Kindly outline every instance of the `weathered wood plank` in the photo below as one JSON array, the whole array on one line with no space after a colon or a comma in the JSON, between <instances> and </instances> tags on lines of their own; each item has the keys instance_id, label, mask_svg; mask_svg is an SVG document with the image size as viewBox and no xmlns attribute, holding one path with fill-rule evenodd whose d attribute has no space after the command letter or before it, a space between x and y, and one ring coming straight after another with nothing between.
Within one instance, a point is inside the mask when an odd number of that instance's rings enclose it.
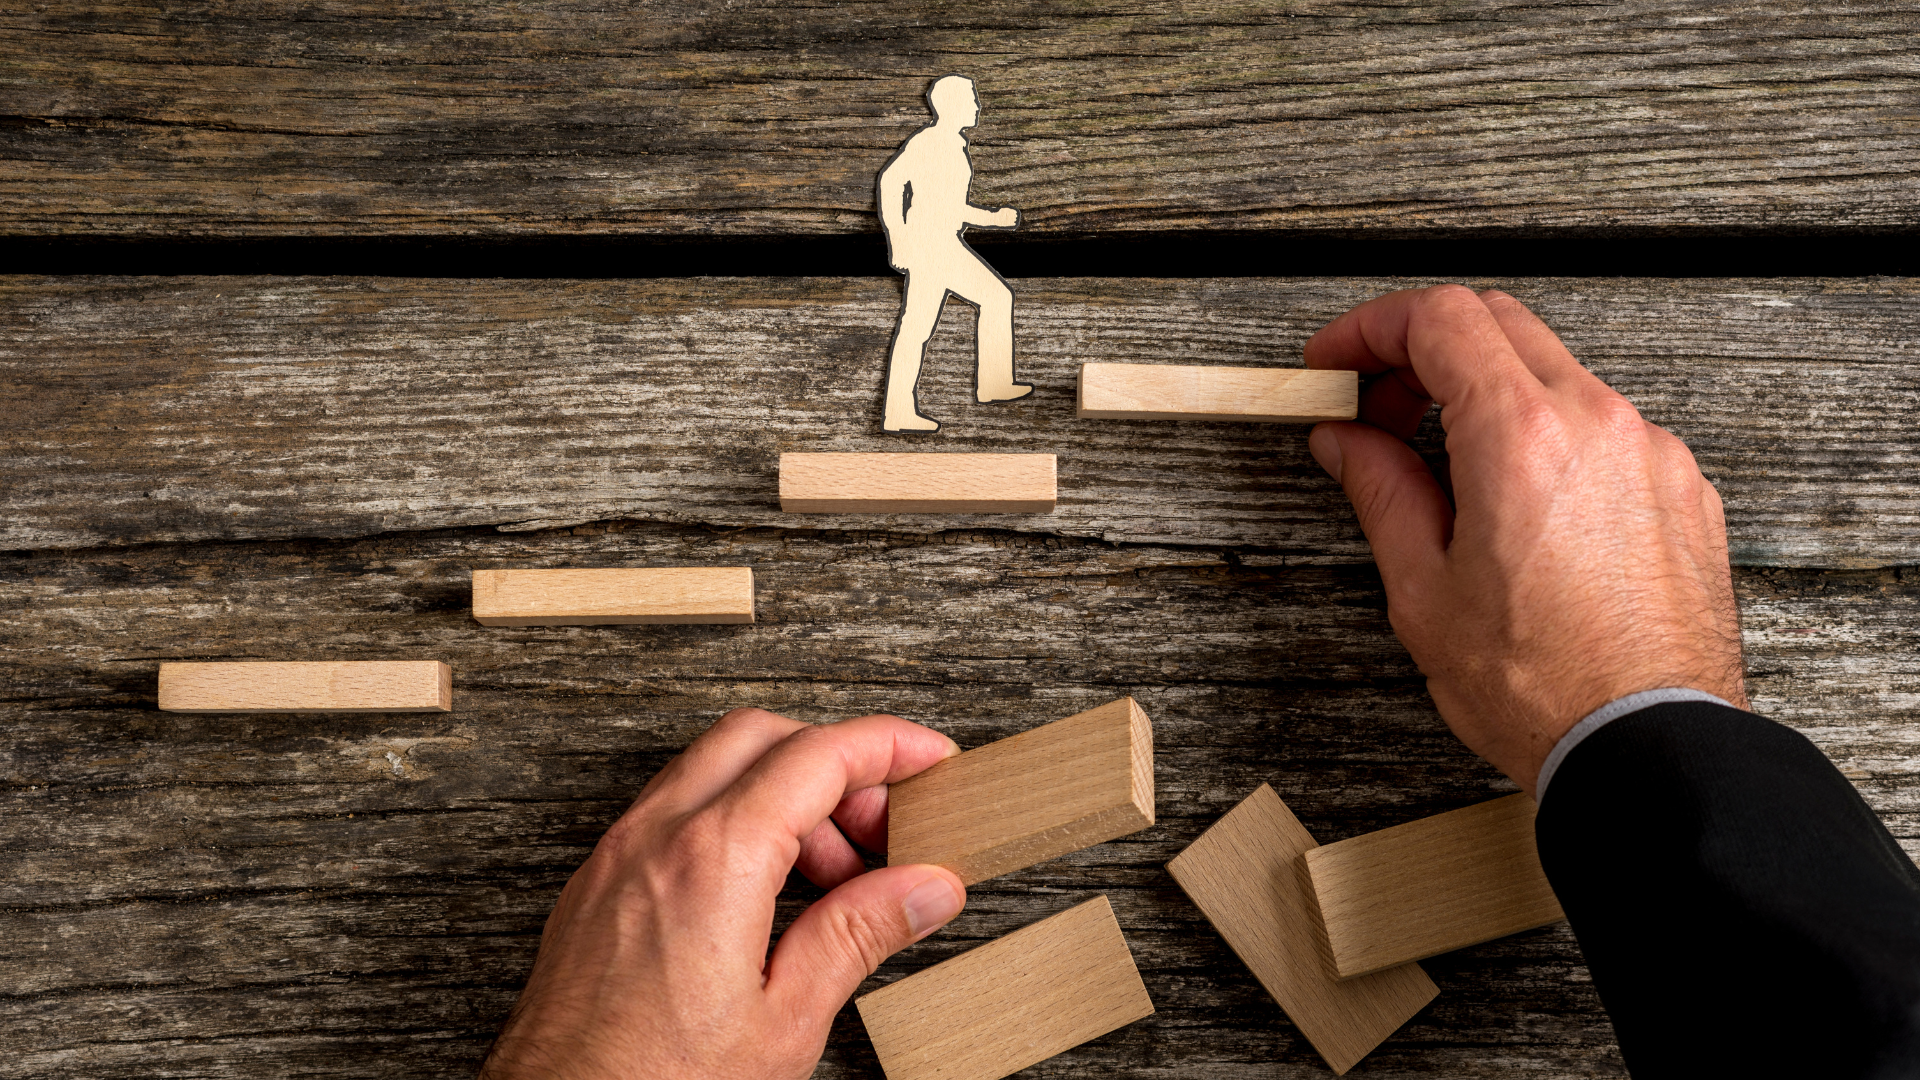
<instances>
[{"instance_id":1,"label":"weathered wood plank","mask_svg":"<svg viewBox=\"0 0 1920 1080\"><path fill-rule=\"evenodd\" d=\"M688 2L631 7L570 0L459 8L394 6L351 0L209 9L57 0L0 14L0 234L51 236L774 234L871 232L874 173L925 114L919 99L930 77L957 70L980 81L985 117L974 138L980 202L1021 207L1029 230L1289 229L1400 235L1443 229L1516 233L1911 228L1920 222L1911 176L1920 163L1916 27L1907 9L1829 1L1750 0L1705 11L1687 0L1610 4L1312 0L1262 10L1231 3L1008 3L931 9L899 1L818 5Z\"/></svg>"},{"instance_id":2,"label":"weathered wood plank","mask_svg":"<svg viewBox=\"0 0 1920 1080\"><path fill-rule=\"evenodd\" d=\"M883 359L898 300L897 282L856 279L707 279L605 282L238 278L0 278L0 546L23 549L217 538L335 536L482 524L514 528L623 517L737 526L792 526L778 508L776 468L781 451L902 450L901 438L879 432ZM1726 500L1736 561L1759 565L1885 565L1920 559L1920 284L1911 279L1778 281L1534 279L1499 283L1535 306L1589 365L1689 443ZM1365 559L1367 550L1344 498L1306 454L1304 432L1259 425L1075 419L1074 378L1089 359L1295 365L1306 336L1357 301L1411 281L1392 279L1073 280L1018 282L1021 374L1039 387L1031 399L982 407L972 402L971 322L951 312L929 355L920 400L948 429L913 444L920 450L1059 453L1058 510L1015 527L1122 541L1244 546L1319 557ZM977 516L820 516L807 526L932 531L983 525ZM1440 452L1437 424L1423 445Z\"/></svg>"},{"instance_id":3,"label":"weathered wood plank","mask_svg":"<svg viewBox=\"0 0 1920 1080\"><path fill-rule=\"evenodd\" d=\"M1298 565L1274 553L1112 543L996 531L924 536L619 524L506 535L478 529L338 541L247 542L1 555L0 689L0 1077L469 1076L530 963L544 914L565 877L650 774L726 707L751 702L814 720L885 708L939 725L969 748L1130 692L1155 720L1159 820L1150 830L976 886L961 920L886 966L869 987L910 973L1098 892L1110 895L1159 1013L1043 1065L1034 1076L1324 1076L1317 1058L1168 878L1163 864L1262 780L1272 782L1315 834L1331 842L1512 790L1447 735L1386 623L1375 573L1366 564ZM1743 570L1737 573L1758 708L1806 731L1838 761L1912 852L1920 852L1920 762L1911 745L1920 710L1920 584L1909 567L1859 571ZM1368 1060L1392 1074L1479 1078L1624 1075L1572 937L1561 926L1427 961L1443 996ZM309 655L319 646L344 659L426 649L454 664L459 702L453 715L305 717L157 713L153 677L161 660ZM752 625L492 628L467 617L470 567L684 564L718 561L756 568L762 621ZM836 1026L822 1077L879 1076L852 1010ZM783 912L817 894L796 886Z\"/></svg>"}]
</instances>

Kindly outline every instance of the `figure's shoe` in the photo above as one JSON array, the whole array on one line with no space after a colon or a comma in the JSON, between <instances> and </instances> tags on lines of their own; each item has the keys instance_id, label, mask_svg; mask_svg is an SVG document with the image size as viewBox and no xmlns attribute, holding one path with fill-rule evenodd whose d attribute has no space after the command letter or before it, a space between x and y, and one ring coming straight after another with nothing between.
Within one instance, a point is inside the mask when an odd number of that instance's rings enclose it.
<instances>
[{"instance_id":1,"label":"figure's shoe","mask_svg":"<svg viewBox=\"0 0 1920 1080\"><path fill-rule=\"evenodd\" d=\"M1025 397L1033 392L1034 387L1029 384L1011 384L1005 387L993 390L981 389L977 391L977 400L981 403L990 403L1016 400Z\"/></svg>"},{"instance_id":2,"label":"figure's shoe","mask_svg":"<svg viewBox=\"0 0 1920 1080\"><path fill-rule=\"evenodd\" d=\"M908 418L900 419L889 416L883 422L883 430L890 432L909 433L929 433L938 431L940 427L939 422L915 413L910 414Z\"/></svg>"}]
</instances>

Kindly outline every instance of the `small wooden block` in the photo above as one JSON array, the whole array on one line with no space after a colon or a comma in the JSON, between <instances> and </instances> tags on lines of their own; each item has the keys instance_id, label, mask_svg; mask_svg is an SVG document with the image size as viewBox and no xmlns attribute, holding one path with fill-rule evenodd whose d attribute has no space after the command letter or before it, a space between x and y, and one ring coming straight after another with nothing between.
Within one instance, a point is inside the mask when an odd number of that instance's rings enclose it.
<instances>
[{"instance_id":1,"label":"small wooden block","mask_svg":"<svg viewBox=\"0 0 1920 1080\"><path fill-rule=\"evenodd\" d=\"M1317 844L1271 788L1265 784L1218 821L1167 866L1173 877L1336 1073L1343 1075L1437 995L1437 989L1418 964L1408 964L1351 980L1335 980L1326 964L1324 939L1301 857Z\"/></svg>"},{"instance_id":2,"label":"small wooden block","mask_svg":"<svg viewBox=\"0 0 1920 1080\"><path fill-rule=\"evenodd\" d=\"M888 864L933 863L949 868L968 885L1147 828L1155 822L1151 722L1130 696L950 758L889 788Z\"/></svg>"},{"instance_id":3,"label":"small wooden block","mask_svg":"<svg viewBox=\"0 0 1920 1080\"><path fill-rule=\"evenodd\" d=\"M1535 802L1526 794L1517 794L1345 840L1307 852L1306 862L1326 931L1334 971L1342 978L1358 976L1559 921L1565 917L1540 865L1534 837Z\"/></svg>"},{"instance_id":4,"label":"small wooden block","mask_svg":"<svg viewBox=\"0 0 1920 1080\"><path fill-rule=\"evenodd\" d=\"M1359 374L1350 370L1090 363L1081 366L1077 414L1081 418L1124 419L1169 419L1301 423L1356 419L1358 410Z\"/></svg>"},{"instance_id":5,"label":"small wooden block","mask_svg":"<svg viewBox=\"0 0 1920 1080\"><path fill-rule=\"evenodd\" d=\"M1056 503L1056 456L1047 454L937 453L782 453L779 480L782 511L793 513L1052 513Z\"/></svg>"},{"instance_id":6,"label":"small wooden block","mask_svg":"<svg viewBox=\"0 0 1920 1080\"><path fill-rule=\"evenodd\" d=\"M256 662L162 663L159 671L158 708L163 711L200 712L443 712L451 710L451 668L441 661L325 661L321 662Z\"/></svg>"},{"instance_id":7,"label":"small wooden block","mask_svg":"<svg viewBox=\"0 0 1920 1080\"><path fill-rule=\"evenodd\" d=\"M754 622L754 576L750 567L691 567L677 568L556 569L473 570L472 609L474 619L484 625L744 624Z\"/></svg>"},{"instance_id":8,"label":"small wooden block","mask_svg":"<svg viewBox=\"0 0 1920 1080\"><path fill-rule=\"evenodd\" d=\"M1154 1009L1106 896L1100 896L863 996L856 1003L887 1080L996 1080L1152 1014Z\"/></svg>"}]
</instances>

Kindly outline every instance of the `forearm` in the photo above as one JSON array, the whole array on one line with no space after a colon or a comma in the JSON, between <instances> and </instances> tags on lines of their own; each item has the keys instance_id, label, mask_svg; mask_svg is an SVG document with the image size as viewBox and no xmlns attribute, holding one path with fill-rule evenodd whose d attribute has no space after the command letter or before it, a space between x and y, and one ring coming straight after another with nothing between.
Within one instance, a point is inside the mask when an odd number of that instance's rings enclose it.
<instances>
[{"instance_id":1,"label":"forearm","mask_svg":"<svg viewBox=\"0 0 1920 1080\"><path fill-rule=\"evenodd\" d=\"M1634 1077L1729 1075L1905 1076L1920 1068L1920 873L1843 775L1803 736L1752 714L1711 703L1660 704L1615 720L1583 740L1559 764L1542 794L1537 827L1541 859L1581 944Z\"/></svg>"}]
</instances>

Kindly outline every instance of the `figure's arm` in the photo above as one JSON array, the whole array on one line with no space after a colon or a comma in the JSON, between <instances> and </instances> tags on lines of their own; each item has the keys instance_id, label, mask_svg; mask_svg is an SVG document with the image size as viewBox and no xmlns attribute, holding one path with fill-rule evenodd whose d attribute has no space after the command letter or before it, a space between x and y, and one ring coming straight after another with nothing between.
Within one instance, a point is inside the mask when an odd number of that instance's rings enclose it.
<instances>
[{"instance_id":1,"label":"figure's arm","mask_svg":"<svg viewBox=\"0 0 1920 1080\"><path fill-rule=\"evenodd\" d=\"M946 736L896 717L875 715L817 727L751 708L730 712L655 776L566 885L548 922L530 978L481 1071L482 1080L658 1078L668 1080L744 1077L801 1080L812 1075L834 1017L858 985L890 954L938 929L959 912L966 894L956 875L938 866L914 865L867 870L848 839L874 850L885 848L887 786L959 752ZM777 896L794 867L829 891L799 915L768 952Z\"/></svg>"},{"instance_id":2,"label":"figure's arm","mask_svg":"<svg viewBox=\"0 0 1920 1080\"><path fill-rule=\"evenodd\" d=\"M1441 716L1463 741L1541 801L1536 827L1543 864L1576 933L1635 1076L1763 1075L1890 1076L1920 1072L1920 876L1852 786L1806 739L1746 711L1740 638L1721 501L1685 446L1584 369L1541 321L1509 295L1448 286L1380 297L1334 320L1305 346L1308 367L1354 369L1369 377L1358 421L1317 425L1308 442L1313 455L1345 488L1377 559L1393 628L1422 670ZM1432 404L1441 404L1448 456L1446 487L1405 442ZM1667 703L1634 710L1628 696L1667 688L1706 693L1732 704Z\"/></svg>"},{"instance_id":3,"label":"figure's arm","mask_svg":"<svg viewBox=\"0 0 1920 1080\"><path fill-rule=\"evenodd\" d=\"M991 209L968 203L965 208L963 219L968 225L986 228L1009 229L1017 227L1021 215L1017 209L1010 207Z\"/></svg>"}]
</instances>

